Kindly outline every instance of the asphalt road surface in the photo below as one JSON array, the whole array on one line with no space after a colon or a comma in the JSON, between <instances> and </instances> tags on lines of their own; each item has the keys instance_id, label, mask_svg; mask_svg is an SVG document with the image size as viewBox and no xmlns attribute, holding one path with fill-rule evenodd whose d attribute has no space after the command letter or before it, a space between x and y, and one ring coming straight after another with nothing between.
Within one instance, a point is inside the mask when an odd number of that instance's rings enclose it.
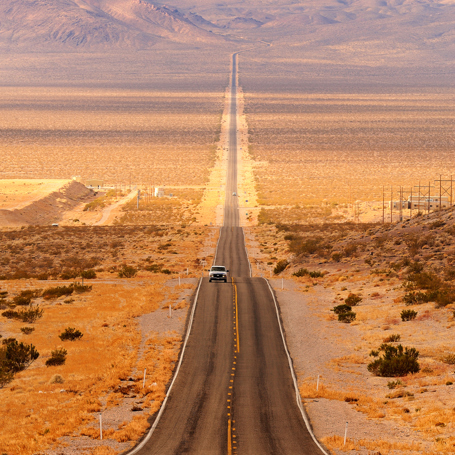
<instances>
[{"instance_id":1,"label":"asphalt road surface","mask_svg":"<svg viewBox=\"0 0 455 455\"><path fill-rule=\"evenodd\" d=\"M228 176L224 222L215 258L216 264L228 266L232 282L224 283L210 283L204 278L200 289L191 330L181 366L161 416L155 428L141 449L136 452L142 455L178 455L183 454L206 455L227 455L234 454L257 455L279 454L302 455L322 454L308 432L296 401L296 392L278 321L276 307L266 281L261 278L251 278L242 229L239 225L237 189L236 55L234 53L231 93Z\"/></svg>"}]
</instances>

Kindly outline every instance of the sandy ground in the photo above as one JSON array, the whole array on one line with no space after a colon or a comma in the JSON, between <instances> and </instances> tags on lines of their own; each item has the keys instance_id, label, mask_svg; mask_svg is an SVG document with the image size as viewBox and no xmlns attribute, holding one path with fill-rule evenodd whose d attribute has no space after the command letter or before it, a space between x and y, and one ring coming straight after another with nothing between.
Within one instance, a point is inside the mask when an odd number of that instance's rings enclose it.
<instances>
[{"instance_id":1,"label":"sandy ground","mask_svg":"<svg viewBox=\"0 0 455 455\"><path fill-rule=\"evenodd\" d=\"M351 371L345 370L334 371L331 362L335 359L352 355L351 347L363 334L354 328L324 320L321 316L326 311L326 302L331 301L334 295L333 291L318 285L311 293L305 294L299 291L300 286L289 279L284 281L284 290L281 290L281 280L273 279L270 281L277 294L289 349L293 360L299 383L311 381L315 384L320 374L320 385L341 391L348 396L356 396L360 390L364 393L372 394L374 390L385 379L373 377L367 373L364 365L359 365ZM304 399L305 407L310 417L315 434L319 440L332 436L344 437L346 421L348 424L348 438L354 440L368 440L373 442L385 439L390 443L413 443L419 438L415 431L408 427L404 427L388 420L370 419L366 414L356 411L355 404L322 398ZM369 451L365 449L354 452L367 455ZM430 444L426 443L422 446L430 450ZM334 453L343 453L341 450Z\"/></svg>"},{"instance_id":2,"label":"sandy ground","mask_svg":"<svg viewBox=\"0 0 455 455\"><path fill-rule=\"evenodd\" d=\"M160 309L151 313L145 314L137 318L141 332L142 340L138 356L137 363L140 362L145 349L145 344L151 333L157 333L162 335L173 333L183 336L190 299L193 292L193 286L197 285L198 279L192 278L184 278L180 280L181 285L188 284L192 285L190 289L182 289L176 301L164 301ZM125 451L134 445L131 441L125 442L118 442L112 439L106 438L102 440L76 434L61 438L57 441L58 447L45 451L46 455L74 455L87 451L91 452L98 447L108 447L118 451ZM142 400L133 395L126 395L117 406L110 408L103 412L102 417L103 432L112 429L116 430L126 422L131 422L134 417L148 412L141 408ZM171 291L179 291L179 279L171 279L166 284ZM91 426L98 428L99 413L95 412L94 416L98 421ZM109 394L101 399L103 406L108 401ZM122 383L127 386L135 382L128 379ZM132 371L131 376L139 374L137 368ZM178 309L169 310L169 305L173 307L179 305ZM182 300L186 302L186 306L180 309ZM135 405L139 410L132 410Z\"/></svg>"},{"instance_id":3,"label":"sandy ground","mask_svg":"<svg viewBox=\"0 0 455 455\"><path fill-rule=\"evenodd\" d=\"M198 207L199 214L197 217L199 224L219 226L223 224L225 193L227 169L228 133L230 118L229 112L230 94L229 89L226 89L225 96L225 102L221 122L221 128L220 139L216 146L216 156L214 165L211 170L208 183L205 188L201 202Z\"/></svg>"},{"instance_id":4,"label":"sandy ground","mask_svg":"<svg viewBox=\"0 0 455 455\"><path fill-rule=\"evenodd\" d=\"M51 193L60 189L66 184L70 182L70 180L54 179L2 179L0 182L0 209L14 210L23 208L33 202L46 196Z\"/></svg>"}]
</instances>

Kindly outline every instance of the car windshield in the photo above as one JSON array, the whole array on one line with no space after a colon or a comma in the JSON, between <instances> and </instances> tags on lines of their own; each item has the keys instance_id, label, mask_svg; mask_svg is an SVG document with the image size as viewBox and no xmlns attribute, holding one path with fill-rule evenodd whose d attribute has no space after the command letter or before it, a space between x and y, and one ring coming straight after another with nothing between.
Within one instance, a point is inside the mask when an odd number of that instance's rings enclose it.
<instances>
[{"instance_id":1,"label":"car windshield","mask_svg":"<svg viewBox=\"0 0 455 455\"><path fill-rule=\"evenodd\" d=\"M223 266L214 266L210 269L213 271L225 271L225 267Z\"/></svg>"}]
</instances>

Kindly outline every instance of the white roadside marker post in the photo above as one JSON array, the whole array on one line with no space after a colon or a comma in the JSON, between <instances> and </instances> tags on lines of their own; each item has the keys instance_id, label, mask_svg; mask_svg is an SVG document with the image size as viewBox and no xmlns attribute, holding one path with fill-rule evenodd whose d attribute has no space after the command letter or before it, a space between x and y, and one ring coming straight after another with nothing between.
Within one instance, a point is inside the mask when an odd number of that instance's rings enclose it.
<instances>
[{"instance_id":1,"label":"white roadside marker post","mask_svg":"<svg viewBox=\"0 0 455 455\"><path fill-rule=\"evenodd\" d=\"M282 278L282 286L281 288L283 291L284 287L284 278Z\"/></svg>"},{"instance_id":2,"label":"white roadside marker post","mask_svg":"<svg viewBox=\"0 0 455 455\"><path fill-rule=\"evenodd\" d=\"M103 438L102 423L102 413L99 414L100 430L100 440L104 439Z\"/></svg>"},{"instance_id":3,"label":"white roadside marker post","mask_svg":"<svg viewBox=\"0 0 455 455\"><path fill-rule=\"evenodd\" d=\"M346 445L347 434L348 428L348 423L346 420L345 432L344 439L344 444L342 445Z\"/></svg>"},{"instance_id":4,"label":"white roadside marker post","mask_svg":"<svg viewBox=\"0 0 455 455\"><path fill-rule=\"evenodd\" d=\"M317 392L319 388L319 386L320 374L319 376L318 374L317 379Z\"/></svg>"},{"instance_id":5,"label":"white roadside marker post","mask_svg":"<svg viewBox=\"0 0 455 455\"><path fill-rule=\"evenodd\" d=\"M186 268L186 275L190 274L189 273L188 268Z\"/></svg>"},{"instance_id":6,"label":"white roadside marker post","mask_svg":"<svg viewBox=\"0 0 455 455\"><path fill-rule=\"evenodd\" d=\"M144 371L143 380L143 388L145 388L146 374L147 369L145 367Z\"/></svg>"},{"instance_id":7,"label":"white roadside marker post","mask_svg":"<svg viewBox=\"0 0 455 455\"><path fill-rule=\"evenodd\" d=\"M179 282L178 284L179 288L181 284L181 279L179 274L178 281Z\"/></svg>"},{"instance_id":8,"label":"white roadside marker post","mask_svg":"<svg viewBox=\"0 0 455 455\"><path fill-rule=\"evenodd\" d=\"M169 306L169 317L172 318L172 308L170 303Z\"/></svg>"}]
</instances>

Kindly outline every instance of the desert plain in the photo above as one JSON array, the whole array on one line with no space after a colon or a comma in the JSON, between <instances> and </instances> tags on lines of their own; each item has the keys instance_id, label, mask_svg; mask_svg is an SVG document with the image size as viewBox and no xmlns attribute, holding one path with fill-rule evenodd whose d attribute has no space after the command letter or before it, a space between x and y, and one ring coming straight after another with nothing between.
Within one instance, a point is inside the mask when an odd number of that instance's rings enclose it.
<instances>
[{"instance_id":1,"label":"desert plain","mask_svg":"<svg viewBox=\"0 0 455 455\"><path fill-rule=\"evenodd\" d=\"M454 342L453 208L428 214L405 210L403 220L388 205L402 187L406 198L422 183L439 195L438 179L449 180L454 173L454 104L451 23L454 9L450 2L406 2L308 3L241 6L181 3L186 19L172 10L153 9L154 33L136 24L119 31L103 23L104 39L83 29L67 36L59 32L52 43L17 18L6 23L27 30L16 43L1 36L2 58L0 93L0 240L0 333L5 347L12 338L36 348L40 356L26 368L1 382L0 449L3 454L116 454L127 450L141 438L160 406L174 372L198 280L213 259L222 218L226 165L227 88L231 53L239 50L239 128L240 132L239 177L240 213L254 275L267 277L275 289L301 395L316 435L330 453L382 454L453 453L455 441L453 424ZM367 369L383 342L419 350L420 371L400 376L380 377ZM341 323L333 309L352 295L358 296L352 321ZM434 296L422 302L414 297L442 288L444 299ZM118 9L139 8L151 2L116 2ZM64 364L45 366L61 350L66 351ZM83 334L73 341L60 337L70 327ZM103 181L104 188L88 189L82 184L91 179ZM28 310L43 311L39 318L19 316ZM401 320L401 311L416 311L415 319ZM14 7L32 8L36 3L20 1ZM103 440L99 431L99 414L103 415ZM156 187L163 190L164 198L154 197ZM348 422L347 443L342 439ZM29 45L36 38L37 50Z\"/></svg>"}]
</instances>

